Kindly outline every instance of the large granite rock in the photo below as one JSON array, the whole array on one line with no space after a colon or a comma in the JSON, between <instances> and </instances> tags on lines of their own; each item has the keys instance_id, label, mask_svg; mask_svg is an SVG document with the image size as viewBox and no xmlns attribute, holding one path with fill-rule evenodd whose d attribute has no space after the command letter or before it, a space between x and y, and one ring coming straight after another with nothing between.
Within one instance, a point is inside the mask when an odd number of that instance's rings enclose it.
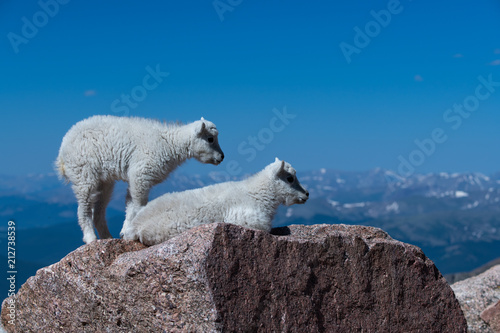
<instances>
[{"instance_id":1,"label":"large granite rock","mask_svg":"<svg viewBox=\"0 0 500 333\"><path fill-rule=\"evenodd\" d=\"M469 332L474 333L495 333L500 332L500 307L495 305L500 299L500 265L498 265L479 275L453 284L452 287L461 306L468 323Z\"/></svg>"},{"instance_id":2,"label":"large granite rock","mask_svg":"<svg viewBox=\"0 0 500 333\"><path fill-rule=\"evenodd\" d=\"M500 333L500 301L498 301L498 302L491 305L482 312L480 316L491 328L494 332Z\"/></svg>"},{"instance_id":3,"label":"large granite rock","mask_svg":"<svg viewBox=\"0 0 500 333\"><path fill-rule=\"evenodd\" d=\"M225 224L212 224L195 228L159 245L147 248L138 243L119 240L102 240L79 248L55 264L40 270L24 284L14 297L3 302L1 319L8 332L425 332L466 332L467 324L453 292L432 262L417 247L396 241L379 229L359 226L335 225L293 226L273 230L274 235ZM8 304L14 299L16 306L15 326L10 324Z\"/></svg>"}]
</instances>

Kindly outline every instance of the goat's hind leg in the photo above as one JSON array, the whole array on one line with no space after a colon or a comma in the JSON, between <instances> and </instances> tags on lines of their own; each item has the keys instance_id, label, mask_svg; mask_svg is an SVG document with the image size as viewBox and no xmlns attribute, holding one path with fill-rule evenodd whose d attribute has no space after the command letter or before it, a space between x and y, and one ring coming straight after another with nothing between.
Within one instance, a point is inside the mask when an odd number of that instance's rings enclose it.
<instances>
[{"instance_id":1,"label":"goat's hind leg","mask_svg":"<svg viewBox=\"0 0 500 333\"><path fill-rule=\"evenodd\" d=\"M73 185L73 190L77 199L78 205L78 212L77 210L78 220L79 224L83 232L83 241L87 244L97 239L94 229L93 220L93 212L95 197L95 190L94 186L88 185Z\"/></svg>"},{"instance_id":2,"label":"goat's hind leg","mask_svg":"<svg viewBox=\"0 0 500 333\"><path fill-rule=\"evenodd\" d=\"M97 230L100 239L112 238L112 235L110 234L106 219L106 208L111 198L114 186L114 182L112 181L110 182L102 182L98 189L98 194L94 206L93 218L94 224Z\"/></svg>"}]
</instances>

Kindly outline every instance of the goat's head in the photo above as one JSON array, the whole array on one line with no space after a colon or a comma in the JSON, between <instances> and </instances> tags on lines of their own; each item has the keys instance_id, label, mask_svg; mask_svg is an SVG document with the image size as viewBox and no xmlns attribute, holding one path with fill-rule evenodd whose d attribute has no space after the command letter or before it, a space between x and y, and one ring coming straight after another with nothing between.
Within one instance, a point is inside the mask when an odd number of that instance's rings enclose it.
<instances>
[{"instance_id":1,"label":"goat's head","mask_svg":"<svg viewBox=\"0 0 500 333\"><path fill-rule=\"evenodd\" d=\"M276 158L274 163L270 164L268 167L272 177L276 193L276 198L284 204L288 206L295 204L304 204L308 199L309 193L300 183L296 175L296 171L289 163L280 160Z\"/></svg>"},{"instance_id":2,"label":"goat's head","mask_svg":"<svg viewBox=\"0 0 500 333\"><path fill-rule=\"evenodd\" d=\"M192 139L190 143L190 156L195 158L202 163L208 163L216 165L220 164L224 158L224 154L221 149L218 142L218 131L214 123L206 120L202 116L201 120L196 121L191 124L193 130L192 135Z\"/></svg>"}]
</instances>

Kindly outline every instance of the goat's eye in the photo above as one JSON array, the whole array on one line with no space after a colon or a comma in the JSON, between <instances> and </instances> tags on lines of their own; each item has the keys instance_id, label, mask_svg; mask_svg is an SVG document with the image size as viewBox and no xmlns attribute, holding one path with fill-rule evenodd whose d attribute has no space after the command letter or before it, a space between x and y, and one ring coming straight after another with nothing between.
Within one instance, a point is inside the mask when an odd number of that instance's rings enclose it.
<instances>
[{"instance_id":1,"label":"goat's eye","mask_svg":"<svg viewBox=\"0 0 500 333\"><path fill-rule=\"evenodd\" d=\"M290 183L293 183L294 181L294 177L291 175L287 177L287 181Z\"/></svg>"},{"instance_id":2,"label":"goat's eye","mask_svg":"<svg viewBox=\"0 0 500 333\"><path fill-rule=\"evenodd\" d=\"M208 137L207 140L209 143L213 143L214 142L214 138L212 137Z\"/></svg>"}]
</instances>

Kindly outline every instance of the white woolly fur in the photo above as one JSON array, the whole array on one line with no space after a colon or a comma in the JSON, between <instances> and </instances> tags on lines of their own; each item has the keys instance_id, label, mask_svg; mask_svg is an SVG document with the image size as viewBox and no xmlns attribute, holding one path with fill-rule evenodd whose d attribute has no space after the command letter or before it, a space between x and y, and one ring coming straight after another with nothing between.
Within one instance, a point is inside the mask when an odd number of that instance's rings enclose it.
<instances>
[{"instance_id":1,"label":"white woolly fur","mask_svg":"<svg viewBox=\"0 0 500 333\"><path fill-rule=\"evenodd\" d=\"M147 245L152 245L160 243L186 230L198 225L216 222L229 223L260 230L270 231L272 220L280 204L288 205L305 203L309 195L308 191L304 189L297 179L295 169L289 164L276 158L275 162L269 165L265 169L245 180L236 182L227 182L187 191L174 193L168 193L155 199L142 208L133 220L130 229L124 231L124 239L138 240Z\"/></svg>"},{"instance_id":2,"label":"white woolly fur","mask_svg":"<svg viewBox=\"0 0 500 333\"><path fill-rule=\"evenodd\" d=\"M93 116L75 124L63 138L56 164L59 174L71 183L78 202L78 220L84 235L84 242L89 243L96 239L94 225L97 229L100 238L111 238L105 218L105 210L111 197L115 180L122 180L129 183L127 198L126 217L122 233L141 207L146 205L151 187L165 180L171 172L189 158L193 157L203 163L220 164L225 157L218 143L218 132L214 123L202 119L186 125L164 123L148 119L110 116Z\"/></svg>"}]
</instances>

